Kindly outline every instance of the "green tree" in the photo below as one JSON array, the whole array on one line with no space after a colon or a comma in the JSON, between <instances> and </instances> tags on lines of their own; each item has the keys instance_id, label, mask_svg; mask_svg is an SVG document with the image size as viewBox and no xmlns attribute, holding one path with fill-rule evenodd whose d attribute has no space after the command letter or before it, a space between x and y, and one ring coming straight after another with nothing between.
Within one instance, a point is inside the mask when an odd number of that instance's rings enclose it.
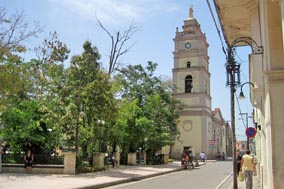
<instances>
[{"instance_id":1,"label":"green tree","mask_svg":"<svg viewBox=\"0 0 284 189\"><path fill-rule=\"evenodd\" d=\"M0 112L3 112L1 123L6 126L0 132L5 134L5 136L9 136L9 132L17 132L17 130L9 130L9 125L4 123L8 123L7 117L17 111L22 111L22 114L28 114L30 113L28 104L37 104L34 114L38 114L37 117L40 117L40 125L54 131L54 125L59 123L60 118L63 112L58 110L64 109L61 102L64 85L64 70L63 63L68 57L69 50L67 49L66 45L59 41L55 31L49 39L45 39L43 45L35 49L38 59L33 59L25 63L21 53L26 51L25 41L34 37L42 30L37 23L33 29L29 30L29 25L25 22L23 12L18 12L10 17L6 16L5 9L0 9L0 25L1 29L0 34L0 78L2 82L0 84ZM38 140L27 140L31 145L40 147L39 143L54 145L54 137L47 138L49 141L42 137L37 127L28 127L28 131L32 133L31 129L35 129L32 138L37 138ZM25 147L27 142L22 140L24 134L17 133L13 133L13 140L17 142L22 141ZM21 117L15 116L11 122L21 122ZM17 127L24 127L18 131L26 130L24 125L19 124ZM12 147L17 150L11 140L8 140ZM21 105L25 102L26 106ZM47 152L50 147L46 148ZM37 118L33 121L37 122ZM19 140L15 139L17 136ZM51 136L53 133L49 133Z\"/></svg>"},{"instance_id":2,"label":"green tree","mask_svg":"<svg viewBox=\"0 0 284 189\"><path fill-rule=\"evenodd\" d=\"M111 84L109 80L109 75L103 72L98 61L99 61L100 56L96 47L92 47L90 42L86 41L83 46L84 52L80 55L72 57L71 63L68 69L68 79L67 84L69 95L66 99L67 107L70 107L70 116L65 118L73 121L68 130L73 132L73 138L75 142L76 151L78 152L79 144L81 148L84 157L95 150L98 150L98 146L100 145L99 141L103 139L106 146L108 140L107 133L107 129L113 121L115 112L115 107L113 95L111 91ZM106 123L103 125L99 125L98 120L102 120Z\"/></svg>"},{"instance_id":3,"label":"green tree","mask_svg":"<svg viewBox=\"0 0 284 189\"><path fill-rule=\"evenodd\" d=\"M141 147L151 154L159 150L164 146L173 144L178 133L176 126L176 124L178 117L178 113L179 103L174 100L171 95L172 93L172 88L168 81L164 81L160 78L154 75L154 71L156 70L157 64L149 62L145 69L141 65L129 66L121 70L120 74L116 75L116 82L121 85L121 89L118 93L120 98L119 106L121 106L116 124L116 128L123 128L124 134L120 136L122 142L121 145L124 153L137 151L138 148Z\"/></svg>"},{"instance_id":4,"label":"green tree","mask_svg":"<svg viewBox=\"0 0 284 189\"><path fill-rule=\"evenodd\" d=\"M28 89L27 80L27 74L30 70L27 69L26 65L22 66L23 60L21 54L26 51L26 47L24 44L25 41L31 39L41 32L42 28L35 22L35 26L31 29L30 25L26 21L23 12L17 12L9 16L4 8L0 8L0 81L0 112L4 111L11 103L11 99L23 98L27 97L25 95Z\"/></svg>"},{"instance_id":5,"label":"green tree","mask_svg":"<svg viewBox=\"0 0 284 189\"><path fill-rule=\"evenodd\" d=\"M40 111L40 107L38 102L34 100L23 100L12 107L8 108L5 112L2 113L1 117L2 123L4 127L1 129L1 133L9 148L9 150L16 152L20 152L28 148L32 148L37 151L41 149L45 149L47 151L52 149L54 139L52 135L49 131L49 129L45 123L42 119L43 115Z\"/></svg>"},{"instance_id":6,"label":"green tree","mask_svg":"<svg viewBox=\"0 0 284 189\"><path fill-rule=\"evenodd\" d=\"M29 64L30 64L32 76L31 79L33 82L33 91L30 93L33 94L33 98L37 99L41 102L40 104L41 110L44 114L43 118L46 124L51 128L53 133L56 137L55 138L55 147L59 147L62 142L61 138L63 136L62 132L63 128L66 123L64 119L62 119L67 113L67 109L63 99L68 96L68 92L66 89L66 80L67 82L66 72L64 68L64 63L67 59L70 51L64 43L59 40L56 31L47 38L45 38L41 46L35 48L35 51L37 59L32 59Z\"/></svg>"},{"instance_id":7,"label":"green tree","mask_svg":"<svg viewBox=\"0 0 284 189\"><path fill-rule=\"evenodd\" d=\"M67 46L67 45L60 41L56 32L52 32L54 33L50 33L49 37L44 39L42 45L35 48L34 51L36 55L36 59L32 59L30 62L31 71L32 73L33 89L32 93L34 96L34 98L43 99L50 95L52 99L58 94L65 84L64 67L64 63L68 58L70 51Z\"/></svg>"}]
</instances>

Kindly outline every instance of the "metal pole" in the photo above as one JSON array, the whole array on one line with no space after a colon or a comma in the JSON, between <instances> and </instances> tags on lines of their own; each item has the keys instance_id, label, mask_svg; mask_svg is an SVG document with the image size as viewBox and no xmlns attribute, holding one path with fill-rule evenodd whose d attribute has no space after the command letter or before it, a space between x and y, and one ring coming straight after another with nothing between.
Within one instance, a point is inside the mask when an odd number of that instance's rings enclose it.
<instances>
[{"instance_id":1,"label":"metal pole","mask_svg":"<svg viewBox=\"0 0 284 189\"><path fill-rule=\"evenodd\" d=\"M233 189L238 189L237 176L237 171L236 150L236 144L235 125L235 108L234 99L235 87L240 84L240 80L239 69L240 65L235 63L234 59L232 49L237 43L244 42L249 45L252 48L253 54L263 54L263 47L261 46L257 46L256 42L252 39L249 37L239 37L232 42L231 45L228 45L228 53L226 69L227 69L227 85L230 85L231 99L231 121L233 138L232 143L233 147L233 176L234 174L233 183ZM235 73L237 77L235 81Z\"/></svg>"},{"instance_id":2,"label":"metal pole","mask_svg":"<svg viewBox=\"0 0 284 189\"><path fill-rule=\"evenodd\" d=\"M233 71L231 71L230 74L230 80L234 84L230 85L231 101L231 121L232 129L233 139L232 143L233 149L233 189L238 189L237 174L237 170L236 153L236 143L235 126L235 110L234 97L235 89L234 82L234 78Z\"/></svg>"}]
</instances>

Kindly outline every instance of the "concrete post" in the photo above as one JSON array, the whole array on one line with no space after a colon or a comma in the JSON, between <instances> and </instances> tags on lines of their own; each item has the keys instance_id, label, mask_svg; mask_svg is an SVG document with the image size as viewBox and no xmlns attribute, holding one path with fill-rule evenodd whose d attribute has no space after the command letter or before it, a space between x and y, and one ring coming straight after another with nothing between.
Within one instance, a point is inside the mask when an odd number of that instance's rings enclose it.
<instances>
[{"instance_id":1,"label":"concrete post","mask_svg":"<svg viewBox=\"0 0 284 189\"><path fill-rule=\"evenodd\" d=\"M128 163L126 164L131 165L136 165L136 153L128 153L128 162L127 160Z\"/></svg>"},{"instance_id":2,"label":"concrete post","mask_svg":"<svg viewBox=\"0 0 284 189\"><path fill-rule=\"evenodd\" d=\"M169 154L164 154L164 162L162 163L167 164L168 164L169 160Z\"/></svg>"},{"instance_id":3,"label":"concrete post","mask_svg":"<svg viewBox=\"0 0 284 189\"><path fill-rule=\"evenodd\" d=\"M104 163L105 153L95 153L93 157L93 163L94 161L93 166L100 168L104 168Z\"/></svg>"},{"instance_id":4,"label":"concrete post","mask_svg":"<svg viewBox=\"0 0 284 189\"><path fill-rule=\"evenodd\" d=\"M76 173L76 153L70 152L66 153L64 153L64 174L72 174L72 175Z\"/></svg>"},{"instance_id":5,"label":"concrete post","mask_svg":"<svg viewBox=\"0 0 284 189\"><path fill-rule=\"evenodd\" d=\"M147 162L147 153L146 152L142 153L144 154L144 163L146 166Z\"/></svg>"}]
</instances>

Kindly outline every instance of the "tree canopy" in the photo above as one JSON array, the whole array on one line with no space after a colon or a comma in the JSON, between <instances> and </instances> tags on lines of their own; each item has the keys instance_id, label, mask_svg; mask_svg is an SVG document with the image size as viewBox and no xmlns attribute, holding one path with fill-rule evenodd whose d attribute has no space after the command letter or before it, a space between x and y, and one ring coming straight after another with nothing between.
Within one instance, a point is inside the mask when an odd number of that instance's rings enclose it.
<instances>
[{"instance_id":1,"label":"tree canopy","mask_svg":"<svg viewBox=\"0 0 284 189\"><path fill-rule=\"evenodd\" d=\"M118 114L116 125L117 128L123 128L124 132L120 136L125 139L120 143L124 151L129 152L135 152L140 147L149 152L155 152L164 146L173 144L178 133L177 127L176 127L178 116L178 108L179 104L173 99L171 94L172 90L172 87L168 81L164 81L160 78L154 75L154 71L156 70L157 64L149 61L145 69L142 65L130 65L126 68L123 68L116 78L117 82L119 82L121 86L121 90L119 91L120 97L118 105L120 110Z\"/></svg>"},{"instance_id":2,"label":"tree canopy","mask_svg":"<svg viewBox=\"0 0 284 189\"><path fill-rule=\"evenodd\" d=\"M122 68L114 75L110 76L115 66L111 65L111 70L106 71L101 63L99 50L89 41L84 42L81 54L73 56L69 59L70 50L65 43L60 40L56 32L50 34L38 47L34 48L35 58L25 61L23 53L27 48L22 42L35 36L40 30L39 26L29 31L28 30L21 13L9 18L0 10L0 28L5 28L0 34L0 133L10 151L19 152L31 147L38 153L48 153L59 148L65 148L74 149L79 157L86 158L90 157L95 152L107 152L112 153L120 149L124 157L130 152L136 152L140 147L150 155L167 145L173 145L178 133L177 127L178 113L180 106L172 97L172 88L171 81L155 75L158 64L149 61L145 67L141 65L130 65ZM130 37L136 30L131 27L125 37ZM70 61L69 67L64 66L65 61ZM9 28L10 23L14 26Z\"/></svg>"}]
</instances>

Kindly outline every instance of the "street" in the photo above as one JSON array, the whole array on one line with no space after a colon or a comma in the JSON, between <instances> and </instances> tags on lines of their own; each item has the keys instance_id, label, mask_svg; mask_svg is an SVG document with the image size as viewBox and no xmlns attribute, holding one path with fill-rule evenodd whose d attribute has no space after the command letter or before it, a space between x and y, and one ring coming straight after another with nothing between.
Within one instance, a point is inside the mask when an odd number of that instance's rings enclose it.
<instances>
[{"instance_id":1,"label":"street","mask_svg":"<svg viewBox=\"0 0 284 189\"><path fill-rule=\"evenodd\" d=\"M191 169L186 170L172 173L160 176L147 179L140 181L123 184L110 187L106 187L109 189L146 189L144 188L153 189L159 189L157 188L168 189L174 188L181 189L186 189L190 188L201 189L212 189L219 188L220 184L232 173L232 161L219 161L221 162L208 163L193 170Z\"/></svg>"}]
</instances>

